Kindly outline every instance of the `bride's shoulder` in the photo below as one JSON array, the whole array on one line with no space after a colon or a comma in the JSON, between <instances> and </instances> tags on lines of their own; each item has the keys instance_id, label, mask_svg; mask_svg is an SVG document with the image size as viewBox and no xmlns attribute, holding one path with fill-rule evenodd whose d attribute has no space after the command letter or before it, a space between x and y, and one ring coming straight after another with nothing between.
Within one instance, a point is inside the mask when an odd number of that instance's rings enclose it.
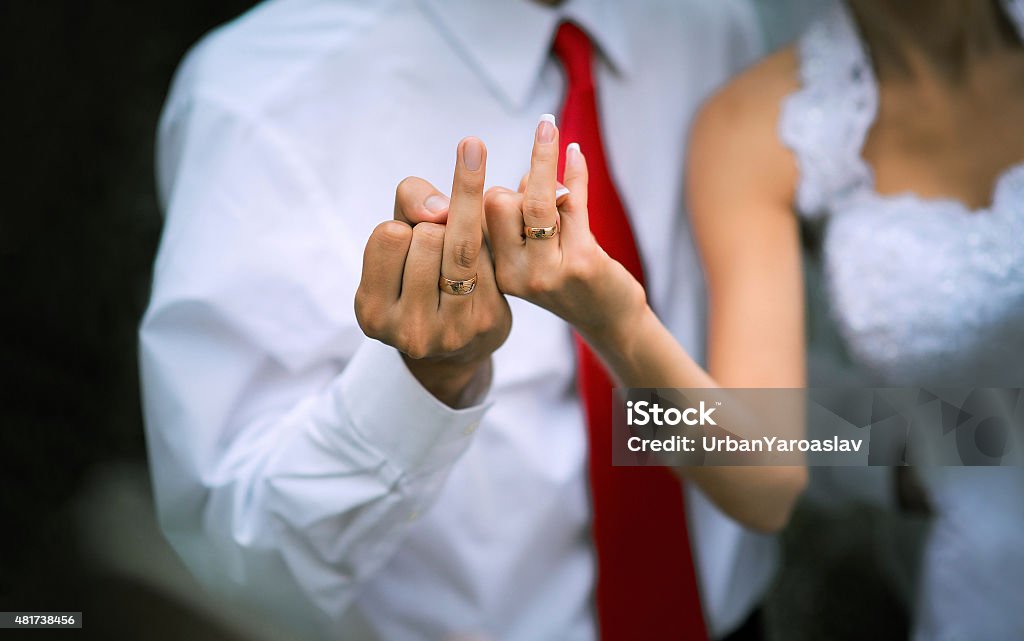
<instances>
[{"instance_id":1,"label":"bride's shoulder","mask_svg":"<svg viewBox=\"0 0 1024 641\"><path fill-rule=\"evenodd\" d=\"M768 125L774 130L783 100L800 88L799 56L795 46L791 45L779 50L755 63L734 77L709 97L700 110L695 125L716 128L724 126L731 130L738 126L755 129Z\"/></svg>"},{"instance_id":2,"label":"bride's shoulder","mask_svg":"<svg viewBox=\"0 0 1024 641\"><path fill-rule=\"evenodd\" d=\"M706 100L692 124L690 139L690 167L713 166L745 180L749 180L783 196L791 195L797 179L796 166L791 153L778 137L778 125L783 101L800 87L799 55L795 46L788 46L762 59L737 75Z\"/></svg>"}]
</instances>

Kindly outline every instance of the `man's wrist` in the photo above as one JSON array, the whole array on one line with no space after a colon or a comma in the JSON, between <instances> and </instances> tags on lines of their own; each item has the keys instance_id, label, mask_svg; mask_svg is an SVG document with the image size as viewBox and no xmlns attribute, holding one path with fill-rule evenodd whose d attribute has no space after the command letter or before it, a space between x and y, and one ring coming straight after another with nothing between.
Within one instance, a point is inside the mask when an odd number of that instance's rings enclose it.
<instances>
[{"instance_id":1,"label":"man's wrist","mask_svg":"<svg viewBox=\"0 0 1024 641\"><path fill-rule=\"evenodd\" d=\"M477 403L485 394L490 385L492 368L490 356L481 360L459 361L444 359L413 359L403 354L403 359L410 371L425 389L442 402L455 409L461 409Z\"/></svg>"}]
</instances>

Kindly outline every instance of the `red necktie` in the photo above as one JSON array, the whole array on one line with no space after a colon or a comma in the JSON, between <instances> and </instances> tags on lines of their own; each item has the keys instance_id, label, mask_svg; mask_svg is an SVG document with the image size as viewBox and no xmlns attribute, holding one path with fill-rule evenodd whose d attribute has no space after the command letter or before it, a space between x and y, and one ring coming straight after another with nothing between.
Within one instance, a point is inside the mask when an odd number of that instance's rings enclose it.
<instances>
[{"instance_id":1,"label":"red necktie","mask_svg":"<svg viewBox=\"0 0 1024 641\"><path fill-rule=\"evenodd\" d=\"M584 342L577 336L579 387L588 422L589 450L589 477L592 495L593 531L597 561L596 600L601 641L657 641L683 639L703 641L707 638L688 540L681 483L668 469L657 467L612 467L612 383L601 363ZM592 46L587 34L571 23L562 23L555 38L554 51L566 71L568 86L559 128L562 143L578 142L587 159L589 171L589 213L591 228L599 244L643 283L643 270L630 225L606 164L600 131L592 69ZM560 158L559 177L564 171L564 153Z\"/></svg>"}]
</instances>

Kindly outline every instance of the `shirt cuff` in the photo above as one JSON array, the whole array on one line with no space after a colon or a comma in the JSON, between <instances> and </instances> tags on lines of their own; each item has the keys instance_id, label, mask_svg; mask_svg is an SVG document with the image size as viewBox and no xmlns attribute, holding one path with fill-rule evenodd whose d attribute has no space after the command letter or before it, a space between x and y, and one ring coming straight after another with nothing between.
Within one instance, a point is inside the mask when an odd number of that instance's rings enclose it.
<instances>
[{"instance_id":1,"label":"shirt cuff","mask_svg":"<svg viewBox=\"0 0 1024 641\"><path fill-rule=\"evenodd\" d=\"M480 402L483 398L473 399L476 404L460 409L451 408L432 395L411 373L397 350L375 340L367 339L359 348L342 373L339 382L339 400L355 431L361 439L383 455L391 464L407 474L442 463L438 458L455 457L464 450L491 403ZM478 395L485 398L486 392Z\"/></svg>"}]
</instances>

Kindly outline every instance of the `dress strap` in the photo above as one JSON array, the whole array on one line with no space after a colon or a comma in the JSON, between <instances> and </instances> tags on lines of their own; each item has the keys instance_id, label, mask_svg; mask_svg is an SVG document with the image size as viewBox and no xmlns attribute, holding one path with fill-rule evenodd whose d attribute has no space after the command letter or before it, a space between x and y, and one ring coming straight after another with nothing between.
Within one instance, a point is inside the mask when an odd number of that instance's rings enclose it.
<instances>
[{"instance_id":1,"label":"dress strap","mask_svg":"<svg viewBox=\"0 0 1024 641\"><path fill-rule=\"evenodd\" d=\"M871 63L851 13L843 2L836 1L811 25L798 42L801 88L786 98L781 107L779 134L781 141L795 153L800 173L795 206L801 216L820 217L838 201L874 184L871 170L862 157L863 146L878 109L878 89Z\"/></svg>"}]
</instances>

